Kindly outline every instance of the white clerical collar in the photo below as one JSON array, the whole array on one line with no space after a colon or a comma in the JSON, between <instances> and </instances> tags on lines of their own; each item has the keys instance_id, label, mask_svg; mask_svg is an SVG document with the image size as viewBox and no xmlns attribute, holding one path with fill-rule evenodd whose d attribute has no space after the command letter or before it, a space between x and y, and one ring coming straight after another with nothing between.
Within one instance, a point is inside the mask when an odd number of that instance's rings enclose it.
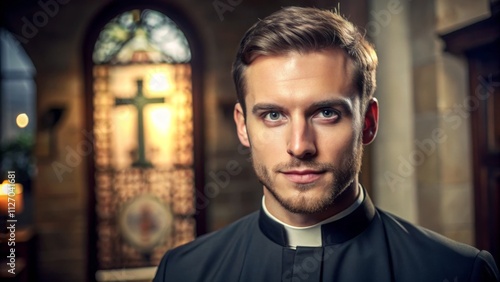
<instances>
[{"instance_id":1,"label":"white clerical collar","mask_svg":"<svg viewBox=\"0 0 500 282\"><path fill-rule=\"evenodd\" d=\"M353 212L356 208L360 206L364 199L364 189L360 186L360 192L355 202L350 206L346 209L337 214L318 223L311 226L303 227L298 227L292 226L281 221L272 215L267 209L265 203L265 196L263 196L262 202L262 206L264 211L268 217L280 224L283 225L286 231L288 240L288 244L290 248L294 249L298 246L309 247L322 247L322 240L321 225L335 221L340 219L348 215Z\"/></svg>"}]
</instances>

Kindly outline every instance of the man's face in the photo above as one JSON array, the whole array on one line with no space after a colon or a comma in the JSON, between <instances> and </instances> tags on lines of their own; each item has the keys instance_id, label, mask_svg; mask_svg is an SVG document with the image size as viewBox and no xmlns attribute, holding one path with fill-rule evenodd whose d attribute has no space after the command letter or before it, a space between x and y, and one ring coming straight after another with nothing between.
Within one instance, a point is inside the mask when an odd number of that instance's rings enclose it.
<instances>
[{"instance_id":1,"label":"man's face","mask_svg":"<svg viewBox=\"0 0 500 282\"><path fill-rule=\"evenodd\" d=\"M253 163L257 176L264 186L266 197L270 196L285 209L293 213L310 214L322 212L332 207L336 198L356 179L359 172L362 152L362 141L363 117L360 112L360 100L352 85L353 64L343 51L334 48L322 51L300 54L296 52L273 56L261 56L255 59L245 72L245 78L247 83L246 106L246 121L239 103L235 108L235 119L240 140L245 145L251 147Z\"/></svg>"}]
</instances>

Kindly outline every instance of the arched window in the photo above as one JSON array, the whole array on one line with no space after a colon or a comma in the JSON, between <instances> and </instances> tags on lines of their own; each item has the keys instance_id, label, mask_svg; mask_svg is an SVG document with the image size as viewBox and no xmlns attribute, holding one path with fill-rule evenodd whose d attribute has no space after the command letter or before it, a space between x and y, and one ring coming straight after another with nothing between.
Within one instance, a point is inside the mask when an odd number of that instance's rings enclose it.
<instances>
[{"instance_id":1,"label":"arched window","mask_svg":"<svg viewBox=\"0 0 500 282\"><path fill-rule=\"evenodd\" d=\"M16 195L16 218L22 226L32 221L31 178L33 174L33 148L36 125L36 89L34 78L36 71L30 59L13 35L4 29L0 27L0 171L0 195L2 205L0 212L3 216L10 213L7 208L7 194L8 190L7 185L1 185L3 183L7 184L13 175L17 184L15 189Z\"/></svg>"},{"instance_id":2,"label":"arched window","mask_svg":"<svg viewBox=\"0 0 500 282\"><path fill-rule=\"evenodd\" d=\"M35 96L36 90L33 78L36 73L35 69L31 61L14 37L6 30L0 28L0 46L1 54L0 58L1 74L1 92L0 110L1 114L0 133L2 143L13 141L23 134L34 134L36 122L35 117L36 98Z\"/></svg>"},{"instance_id":3,"label":"arched window","mask_svg":"<svg viewBox=\"0 0 500 282\"><path fill-rule=\"evenodd\" d=\"M184 33L174 21L161 12L153 9L133 9L120 13L105 24L96 39L92 54L92 74L91 125L94 147L91 172L95 182L95 208L96 249L98 280L106 280L106 276L116 277L117 273L108 270L118 269L123 274L123 269L156 266L165 252L169 249L192 240L196 233L195 180L197 171L195 163L201 152L195 148L195 125L193 96L192 57L191 47Z\"/></svg>"}]
</instances>

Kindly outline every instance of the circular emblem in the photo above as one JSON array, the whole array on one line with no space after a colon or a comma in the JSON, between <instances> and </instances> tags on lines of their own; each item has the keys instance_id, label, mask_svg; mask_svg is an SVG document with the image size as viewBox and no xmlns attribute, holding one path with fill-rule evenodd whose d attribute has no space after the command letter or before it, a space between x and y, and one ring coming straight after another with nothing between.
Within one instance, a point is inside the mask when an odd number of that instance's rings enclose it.
<instances>
[{"instance_id":1,"label":"circular emblem","mask_svg":"<svg viewBox=\"0 0 500 282\"><path fill-rule=\"evenodd\" d=\"M161 243L168 236L172 226L173 216L169 208L156 197L152 195L141 195L125 204L119 216L119 224L121 232L127 242L142 252L148 252Z\"/></svg>"}]
</instances>

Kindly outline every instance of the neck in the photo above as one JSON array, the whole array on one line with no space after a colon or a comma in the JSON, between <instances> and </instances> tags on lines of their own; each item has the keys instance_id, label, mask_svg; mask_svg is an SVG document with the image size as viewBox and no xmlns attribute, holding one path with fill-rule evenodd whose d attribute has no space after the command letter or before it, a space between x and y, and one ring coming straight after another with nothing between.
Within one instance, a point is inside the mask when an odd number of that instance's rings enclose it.
<instances>
[{"instance_id":1,"label":"neck","mask_svg":"<svg viewBox=\"0 0 500 282\"><path fill-rule=\"evenodd\" d=\"M311 214L307 213L294 213L288 210L280 204L274 196L270 193L266 187L264 187L265 203L267 210L275 217L286 224L297 227L305 227L314 225L343 211L353 204L357 198L360 192L357 177L356 177L350 185L339 195L335 199L332 205L320 212Z\"/></svg>"}]
</instances>

